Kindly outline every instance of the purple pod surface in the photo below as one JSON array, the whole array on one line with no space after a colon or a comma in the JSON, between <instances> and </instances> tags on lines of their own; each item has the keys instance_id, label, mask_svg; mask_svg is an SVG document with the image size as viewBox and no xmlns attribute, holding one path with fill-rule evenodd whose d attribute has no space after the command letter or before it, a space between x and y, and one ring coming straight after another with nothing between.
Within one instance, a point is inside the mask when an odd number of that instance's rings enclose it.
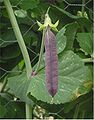
<instances>
[{"instance_id":1,"label":"purple pod surface","mask_svg":"<svg viewBox=\"0 0 94 120\"><path fill-rule=\"evenodd\" d=\"M58 59L56 45L56 38L54 34L52 32L48 26L46 33L45 34L45 63L46 67L45 65L46 80L46 84L48 91L53 98L57 92L58 86Z\"/></svg>"}]
</instances>

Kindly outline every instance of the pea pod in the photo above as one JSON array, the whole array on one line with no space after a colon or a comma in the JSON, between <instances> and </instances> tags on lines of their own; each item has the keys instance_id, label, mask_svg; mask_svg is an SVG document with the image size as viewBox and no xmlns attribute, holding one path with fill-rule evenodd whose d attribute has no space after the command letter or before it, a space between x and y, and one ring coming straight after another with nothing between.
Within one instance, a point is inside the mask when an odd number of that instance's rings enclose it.
<instances>
[{"instance_id":1,"label":"pea pod","mask_svg":"<svg viewBox=\"0 0 94 120\"><path fill-rule=\"evenodd\" d=\"M51 31L49 26L48 25L45 35L45 66L46 80L46 85L49 93L53 98L57 92L58 86L58 59L56 45L56 38L52 31Z\"/></svg>"}]
</instances>

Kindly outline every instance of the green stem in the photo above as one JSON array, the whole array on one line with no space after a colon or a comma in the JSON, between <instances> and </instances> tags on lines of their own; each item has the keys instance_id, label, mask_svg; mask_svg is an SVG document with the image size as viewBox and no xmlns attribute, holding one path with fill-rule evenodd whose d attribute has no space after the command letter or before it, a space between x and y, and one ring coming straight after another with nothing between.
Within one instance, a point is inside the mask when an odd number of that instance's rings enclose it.
<instances>
[{"instance_id":1,"label":"green stem","mask_svg":"<svg viewBox=\"0 0 94 120\"><path fill-rule=\"evenodd\" d=\"M36 74L38 71L40 66L43 53L44 47L44 42L45 40L44 39L46 30L48 29L46 27L43 31L42 40L40 52L39 56L39 60L35 71ZM48 14L48 13L50 9L50 7L48 7L46 14Z\"/></svg>"},{"instance_id":2,"label":"green stem","mask_svg":"<svg viewBox=\"0 0 94 120\"><path fill-rule=\"evenodd\" d=\"M94 62L94 59L90 58L86 58L86 59L81 60L86 63Z\"/></svg>"},{"instance_id":3,"label":"green stem","mask_svg":"<svg viewBox=\"0 0 94 120\"><path fill-rule=\"evenodd\" d=\"M50 7L48 7L46 14L48 14L48 13L50 9Z\"/></svg>"},{"instance_id":4,"label":"green stem","mask_svg":"<svg viewBox=\"0 0 94 120\"><path fill-rule=\"evenodd\" d=\"M24 42L23 38L18 25L17 22L16 18L13 11L11 4L9 0L4 0L4 3L6 8L9 15L10 20L14 31L16 37L21 50L25 63L26 67L27 74L27 78L29 79L31 75L32 69L30 61L29 55ZM26 118L29 119L27 118L32 118L32 111L30 110L32 110L30 105L26 104Z\"/></svg>"},{"instance_id":5,"label":"green stem","mask_svg":"<svg viewBox=\"0 0 94 120\"><path fill-rule=\"evenodd\" d=\"M81 116L80 114L80 119L84 119L85 115L85 111L86 110L82 111Z\"/></svg>"},{"instance_id":6,"label":"green stem","mask_svg":"<svg viewBox=\"0 0 94 120\"><path fill-rule=\"evenodd\" d=\"M37 73L39 69L42 57L44 48L44 41L46 29L44 29L43 32L42 40L40 52L39 56L39 60L36 68L35 73Z\"/></svg>"},{"instance_id":7,"label":"green stem","mask_svg":"<svg viewBox=\"0 0 94 120\"><path fill-rule=\"evenodd\" d=\"M32 106L31 106L28 104L26 104L26 119L29 120L27 119L32 119Z\"/></svg>"},{"instance_id":8,"label":"green stem","mask_svg":"<svg viewBox=\"0 0 94 120\"><path fill-rule=\"evenodd\" d=\"M84 10L85 12L84 8L85 0L82 0L82 15L84 18Z\"/></svg>"},{"instance_id":9,"label":"green stem","mask_svg":"<svg viewBox=\"0 0 94 120\"><path fill-rule=\"evenodd\" d=\"M78 117L80 106L80 104L77 104L73 117L73 119L77 119Z\"/></svg>"},{"instance_id":10,"label":"green stem","mask_svg":"<svg viewBox=\"0 0 94 120\"><path fill-rule=\"evenodd\" d=\"M27 49L26 48L24 41L22 36L18 25L17 22L15 15L14 15L12 7L9 0L4 0L4 1L7 11L8 12L11 23L16 37L21 50L22 54L24 58L26 67L27 75L28 79L30 77L32 70L32 69L31 65L30 60Z\"/></svg>"},{"instance_id":11,"label":"green stem","mask_svg":"<svg viewBox=\"0 0 94 120\"><path fill-rule=\"evenodd\" d=\"M3 85L0 91L1 92L3 92L6 86L7 82L7 75L4 79Z\"/></svg>"}]
</instances>

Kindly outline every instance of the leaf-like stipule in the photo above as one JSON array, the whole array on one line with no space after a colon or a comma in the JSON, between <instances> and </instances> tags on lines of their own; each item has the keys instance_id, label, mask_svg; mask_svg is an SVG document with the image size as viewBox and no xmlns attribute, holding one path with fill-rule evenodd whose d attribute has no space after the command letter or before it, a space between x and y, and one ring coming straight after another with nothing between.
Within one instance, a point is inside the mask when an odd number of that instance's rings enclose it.
<instances>
[{"instance_id":1,"label":"leaf-like stipule","mask_svg":"<svg viewBox=\"0 0 94 120\"><path fill-rule=\"evenodd\" d=\"M45 64L46 66L45 67L46 71L45 69L46 77L46 84L48 91L53 98L57 92L58 86L58 58L56 44L56 38L52 31L51 32L49 25L45 34Z\"/></svg>"}]
</instances>

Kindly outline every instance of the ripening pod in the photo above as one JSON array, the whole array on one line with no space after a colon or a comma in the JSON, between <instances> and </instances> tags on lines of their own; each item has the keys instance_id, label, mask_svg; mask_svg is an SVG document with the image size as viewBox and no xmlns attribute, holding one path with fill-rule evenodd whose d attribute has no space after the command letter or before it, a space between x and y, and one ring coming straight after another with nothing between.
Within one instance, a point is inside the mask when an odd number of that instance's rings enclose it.
<instances>
[{"instance_id":1,"label":"ripening pod","mask_svg":"<svg viewBox=\"0 0 94 120\"><path fill-rule=\"evenodd\" d=\"M51 31L49 26L48 25L45 35L45 66L46 80L46 84L48 91L53 98L57 92L58 86L58 58L56 46L56 38L52 31Z\"/></svg>"}]
</instances>

